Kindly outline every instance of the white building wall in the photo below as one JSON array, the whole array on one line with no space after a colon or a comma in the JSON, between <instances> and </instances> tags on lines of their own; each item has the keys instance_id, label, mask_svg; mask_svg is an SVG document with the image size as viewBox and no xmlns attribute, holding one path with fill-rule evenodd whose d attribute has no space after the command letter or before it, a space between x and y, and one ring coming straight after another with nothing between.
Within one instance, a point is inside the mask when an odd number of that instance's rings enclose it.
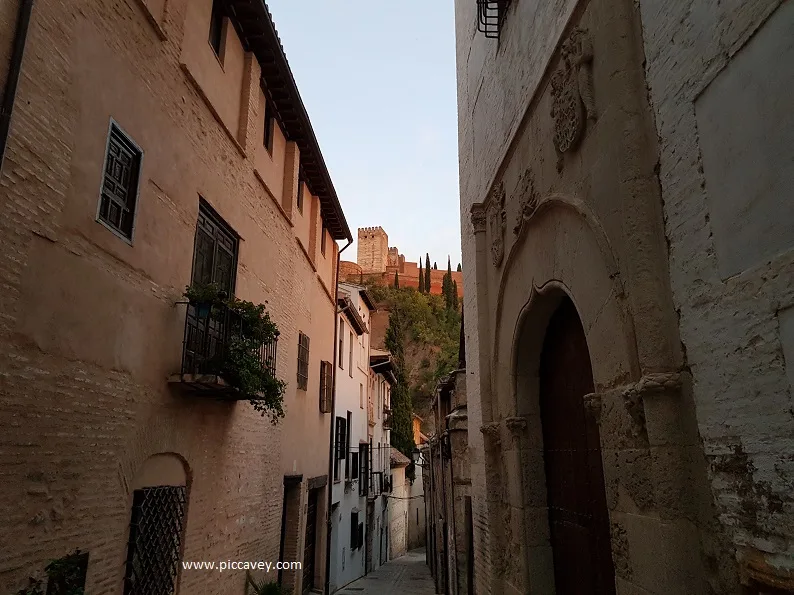
<instances>
[{"instance_id":1,"label":"white building wall","mask_svg":"<svg viewBox=\"0 0 794 595\"><path fill-rule=\"evenodd\" d=\"M346 460L340 460L338 478L332 477L332 565L330 579L330 590L334 592L365 574L365 544L359 548L351 548L352 518L353 509L358 509L358 522L364 524L365 542L367 538L366 515L366 497L359 495L361 477L353 481L352 454L358 452L359 444L368 442L367 399L370 372L369 367L369 334L357 335L344 314L340 314L341 357L337 353L336 370L336 396L334 423L340 418L347 420L350 413L350 424L347 428L349 447ZM340 295L348 294L354 306L365 323L369 324L369 309L359 295L357 285L339 284ZM352 369L350 365L351 355L350 344L351 334L353 339L352 348Z\"/></svg>"}]
</instances>

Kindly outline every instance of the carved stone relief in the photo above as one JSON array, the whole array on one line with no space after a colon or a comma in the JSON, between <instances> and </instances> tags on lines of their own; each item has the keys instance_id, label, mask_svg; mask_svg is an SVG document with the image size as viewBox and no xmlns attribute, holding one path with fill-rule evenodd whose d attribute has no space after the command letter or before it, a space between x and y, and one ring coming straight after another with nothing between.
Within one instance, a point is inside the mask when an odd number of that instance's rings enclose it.
<instances>
[{"instance_id":1,"label":"carved stone relief","mask_svg":"<svg viewBox=\"0 0 794 595\"><path fill-rule=\"evenodd\" d=\"M596 120L596 114L593 87L592 67L593 55L592 42L587 31L581 28L576 28L562 46L560 64L551 79L552 95L552 109L551 113L554 123L553 141L558 154L558 171L562 166L562 155L576 147L580 141L586 128L587 120Z\"/></svg>"},{"instance_id":2,"label":"carved stone relief","mask_svg":"<svg viewBox=\"0 0 794 595\"><path fill-rule=\"evenodd\" d=\"M493 192L488 205L488 223L491 246L492 259L494 266L498 267L501 265L504 255L504 237L506 225L505 194L504 182L500 182Z\"/></svg>"},{"instance_id":3,"label":"carved stone relief","mask_svg":"<svg viewBox=\"0 0 794 595\"><path fill-rule=\"evenodd\" d=\"M534 176L530 168L527 168L520 178L518 183L517 192L519 196L519 212L516 224L513 230L514 234L518 235L526 223L534 213L538 205L538 195L535 189Z\"/></svg>"},{"instance_id":4,"label":"carved stone relief","mask_svg":"<svg viewBox=\"0 0 794 595\"><path fill-rule=\"evenodd\" d=\"M471 206L470 213L473 230L474 234L485 232L486 228L487 216L485 206L481 203L476 203Z\"/></svg>"}]
</instances>

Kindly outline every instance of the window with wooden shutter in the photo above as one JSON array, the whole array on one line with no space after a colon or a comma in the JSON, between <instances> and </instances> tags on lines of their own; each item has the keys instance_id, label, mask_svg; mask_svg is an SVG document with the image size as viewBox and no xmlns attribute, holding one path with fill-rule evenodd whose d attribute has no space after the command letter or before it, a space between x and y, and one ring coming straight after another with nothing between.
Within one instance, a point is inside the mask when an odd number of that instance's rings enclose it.
<instances>
[{"instance_id":1,"label":"window with wooden shutter","mask_svg":"<svg viewBox=\"0 0 794 595\"><path fill-rule=\"evenodd\" d=\"M118 234L129 240L133 238L133 228L138 196L140 168L143 154L141 150L114 122L110 129L105 158L104 169L99 208L97 219Z\"/></svg>"},{"instance_id":2,"label":"window with wooden shutter","mask_svg":"<svg viewBox=\"0 0 794 595\"><path fill-rule=\"evenodd\" d=\"M350 466L351 470L351 480L356 480L359 476L359 453L355 452L351 452L351 462Z\"/></svg>"},{"instance_id":3,"label":"window with wooden shutter","mask_svg":"<svg viewBox=\"0 0 794 595\"><path fill-rule=\"evenodd\" d=\"M309 370L309 349L310 341L309 337L299 332L298 361L298 367L297 374L298 388L302 390L307 390Z\"/></svg>"},{"instance_id":4,"label":"window with wooden shutter","mask_svg":"<svg viewBox=\"0 0 794 595\"><path fill-rule=\"evenodd\" d=\"M332 364L326 361L322 361L320 368L320 386L319 405L321 413L330 413L332 405L332 396L333 380L332 375L333 371Z\"/></svg>"},{"instance_id":5,"label":"window with wooden shutter","mask_svg":"<svg viewBox=\"0 0 794 595\"><path fill-rule=\"evenodd\" d=\"M368 444L364 443L359 445L359 496L367 496L369 492L369 481L368 479L369 475Z\"/></svg>"}]
</instances>

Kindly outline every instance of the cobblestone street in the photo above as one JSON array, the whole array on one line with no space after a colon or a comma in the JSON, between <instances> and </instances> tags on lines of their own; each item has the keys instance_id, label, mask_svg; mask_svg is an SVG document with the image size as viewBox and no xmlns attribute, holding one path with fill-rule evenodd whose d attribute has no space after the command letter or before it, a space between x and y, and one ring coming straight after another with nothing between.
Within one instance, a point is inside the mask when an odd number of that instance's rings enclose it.
<instances>
[{"instance_id":1,"label":"cobblestone street","mask_svg":"<svg viewBox=\"0 0 794 595\"><path fill-rule=\"evenodd\" d=\"M425 561L425 549L416 549L404 556L390 561L365 577L353 582L337 592L342 595L435 595L434 584L428 567Z\"/></svg>"}]
</instances>

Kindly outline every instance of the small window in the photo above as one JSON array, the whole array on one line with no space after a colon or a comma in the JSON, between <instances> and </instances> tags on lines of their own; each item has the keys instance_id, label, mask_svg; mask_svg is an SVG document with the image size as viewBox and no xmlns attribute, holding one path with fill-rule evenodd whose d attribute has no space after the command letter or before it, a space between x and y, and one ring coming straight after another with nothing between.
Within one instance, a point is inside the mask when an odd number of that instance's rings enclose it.
<instances>
[{"instance_id":1,"label":"small window","mask_svg":"<svg viewBox=\"0 0 794 595\"><path fill-rule=\"evenodd\" d=\"M309 349L310 341L309 337L299 332L298 361L298 367L297 374L298 388L302 390L307 390L308 381L309 359Z\"/></svg>"},{"instance_id":2,"label":"small window","mask_svg":"<svg viewBox=\"0 0 794 595\"><path fill-rule=\"evenodd\" d=\"M218 58L223 62L223 48L225 17L224 8L222 0L213 0L209 34L209 42L213 50Z\"/></svg>"},{"instance_id":3,"label":"small window","mask_svg":"<svg viewBox=\"0 0 794 595\"><path fill-rule=\"evenodd\" d=\"M267 100L265 100L264 128L263 141L264 146L268 152L272 154L273 148L274 124L274 120L273 111Z\"/></svg>"},{"instance_id":4,"label":"small window","mask_svg":"<svg viewBox=\"0 0 794 595\"><path fill-rule=\"evenodd\" d=\"M360 384L360 408L363 409L364 407L364 389L363 384Z\"/></svg>"},{"instance_id":5,"label":"small window","mask_svg":"<svg viewBox=\"0 0 794 595\"><path fill-rule=\"evenodd\" d=\"M305 181L303 172L302 168L299 168L298 180L297 191L297 196L296 201L298 210L303 214L304 191L304 187Z\"/></svg>"},{"instance_id":6,"label":"small window","mask_svg":"<svg viewBox=\"0 0 794 595\"><path fill-rule=\"evenodd\" d=\"M359 523L359 514L358 510L352 510L351 513L351 529L350 534L351 538L350 545L351 550L358 549L359 545L359 529L358 531Z\"/></svg>"},{"instance_id":7,"label":"small window","mask_svg":"<svg viewBox=\"0 0 794 595\"><path fill-rule=\"evenodd\" d=\"M339 481L340 477L340 461L345 459L347 440L346 423L346 419L338 416L336 419L335 444L334 471L333 473L334 481Z\"/></svg>"},{"instance_id":8,"label":"small window","mask_svg":"<svg viewBox=\"0 0 794 595\"><path fill-rule=\"evenodd\" d=\"M140 489L133 492L133 500L124 583L124 595L136 595L140 593L155 595L173 595L180 564L181 550L185 519L186 491L185 486L160 486Z\"/></svg>"},{"instance_id":9,"label":"small window","mask_svg":"<svg viewBox=\"0 0 794 595\"><path fill-rule=\"evenodd\" d=\"M339 343L338 348L339 352L338 359L338 364L340 369L344 369L344 326L340 318L339 335Z\"/></svg>"},{"instance_id":10,"label":"small window","mask_svg":"<svg viewBox=\"0 0 794 595\"><path fill-rule=\"evenodd\" d=\"M137 203L142 152L137 146L114 122L110 130L106 152L100 201L98 219L120 235L131 240L133 236L133 229Z\"/></svg>"},{"instance_id":11,"label":"small window","mask_svg":"<svg viewBox=\"0 0 794 595\"><path fill-rule=\"evenodd\" d=\"M331 413L332 389L333 384L332 373L332 363L325 361L321 361L320 378L320 409L321 413Z\"/></svg>"},{"instance_id":12,"label":"small window","mask_svg":"<svg viewBox=\"0 0 794 595\"><path fill-rule=\"evenodd\" d=\"M353 361L354 347L353 334L351 331L349 334L349 375L352 379L353 375Z\"/></svg>"},{"instance_id":13,"label":"small window","mask_svg":"<svg viewBox=\"0 0 794 595\"><path fill-rule=\"evenodd\" d=\"M324 221L323 222L321 230L321 252L324 257L326 253L327 233L327 231Z\"/></svg>"},{"instance_id":14,"label":"small window","mask_svg":"<svg viewBox=\"0 0 794 595\"><path fill-rule=\"evenodd\" d=\"M348 410L346 420L346 428L348 429L346 437L346 442L344 446L345 450L344 458L345 462L345 477L348 481L351 477L351 467L349 454L350 448L350 429L352 426L352 413Z\"/></svg>"}]
</instances>

